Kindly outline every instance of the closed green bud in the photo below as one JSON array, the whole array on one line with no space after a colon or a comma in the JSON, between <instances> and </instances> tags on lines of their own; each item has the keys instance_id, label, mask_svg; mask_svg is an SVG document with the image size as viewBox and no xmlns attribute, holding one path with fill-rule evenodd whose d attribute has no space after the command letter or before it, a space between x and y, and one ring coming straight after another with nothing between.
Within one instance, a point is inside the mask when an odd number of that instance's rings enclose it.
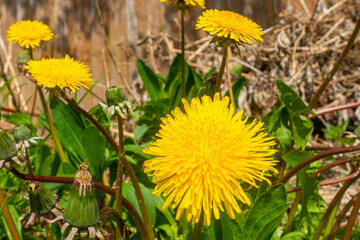
<instances>
[{"instance_id":1,"label":"closed green bud","mask_svg":"<svg viewBox=\"0 0 360 240\"><path fill-rule=\"evenodd\" d=\"M15 145L5 131L0 128L0 160L8 160L17 155L17 149Z\"/></svg>"},{"instance_id":2,"label":"closed green bud","mask_svg":"<svg viewBox=\"0 0 360 240\"><path fill-rule=\"evenodd\" d=\"M15 140L17 143L21 141L22 140L27 140L31 138L31 133L29 129L24 125L19 125L14 128L14 132L13 132Z\"/></svg>"},{"instance_id":3,"label":"closed green bud","mask_svg":"<svg viewBox=\"0 0 360 240\"><path fill-rule=\"evenodd\" d=\"M116 105L125 101L126 100L125 95L123 91L120 87L116 86L109 87L106 91L105 95L108 107L109 106Z\"/></svg>"}]
</instances>

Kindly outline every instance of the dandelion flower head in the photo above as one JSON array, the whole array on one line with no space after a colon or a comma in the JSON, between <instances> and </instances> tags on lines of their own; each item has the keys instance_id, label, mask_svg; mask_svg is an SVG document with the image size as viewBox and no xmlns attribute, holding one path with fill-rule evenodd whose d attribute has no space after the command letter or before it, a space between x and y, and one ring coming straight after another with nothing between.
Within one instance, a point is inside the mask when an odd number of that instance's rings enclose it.
<instances>
[{"instance_id":1,"label":"dandelion flower head","mask_svg":"<svg viewBox=\"0 0 360 240\"><path fill-rule=\"evenodd\" d=\"M203 0L159 0L162 2L166 2L170 5L176 7L182 6L184 5L188 7L192 7L205 9L205 1Z\"/></svg>"},{"instance_id":2,"label":"dandelion flower head","mask_svg":"<svg viewBox=\"0 0 360 240\"><path fill-rule=\"evenodd\" d=\"M262 43L263 41L261 35L263 32L262 28L256 23L246 17L236 13L226 10L220 11L216 9L211 9L203 12L198 21L196 25L196 29L202 29L212 35L216 35L218 37L230 38L237 42L241 42L251 44L251 40L257 43Z\"/></svg>"},{"instance_id":3,"label":"dandelion flower head","mask_svg":"<svg viewBox=\"0 0 360 240\"><path fill-rule=\"evenodd\" d=\"M145 162L145 171L151 176L156 176L154 181L157 185L154 190L154 194L163 194L167 199L163 206L164 211L171 203L173 208L178 207L175 220L180 220L185 210L185 218L189 223L193 217L195 223L199 221L202 211L204 215L204 226L210 226L212 211L216 219L220 219L220 211L226 211L230 218L235 219L235 212L241 213L237 200L250 205L250 201L243 189L239 180L257 187L256 181L269 181L266 177L270 175L264 171L278 172L273 166L277 163L271 156L277 151L270 148L276 143L262 131L263 123L255 120L251 124L246 124L248 118L242 119L243 110L238 112L234 115L234 106L229 106L229 97L224 97L221 101L218 92L213 100L208 96L192 99L190 104L183 99L185 114L178 107L169 115L162 119L161 128L157 134L157 140L143 152L157 156Z\"/></svg>"},{"instance_id":4,"label":"dandelion flower head","mask_svg":"<svg viewBox=\"0 0 360 240\"><path fill-rule=\"evenodd\" d=\"M91 76L89 72L89 68L79 61L75 61L67 55L65 58L59 59L42 59L37 61L33 60L29 61L27 66L25 67L36 81L37 85L41 87L53 89L54 88L61 88L59 89L69 88L73 92L78 89L82 86L88 89L92 81Z\"/></svg>"},{"instance_id":5,"label":"dandelion flower head","mask_svg":"<svg viewBox=\"0 0 360 240\"><path fill-rule=\"evenodd\" d=\"M51 30L50 27L36 20L33 21L29 20L25 20L15 23L10 26L8 31L7 40L11 42L17 43L21 46L27 48L32 48L39 47L42 41L48 41L52 39L54 35Z\"/></svg>"}]
</instances>

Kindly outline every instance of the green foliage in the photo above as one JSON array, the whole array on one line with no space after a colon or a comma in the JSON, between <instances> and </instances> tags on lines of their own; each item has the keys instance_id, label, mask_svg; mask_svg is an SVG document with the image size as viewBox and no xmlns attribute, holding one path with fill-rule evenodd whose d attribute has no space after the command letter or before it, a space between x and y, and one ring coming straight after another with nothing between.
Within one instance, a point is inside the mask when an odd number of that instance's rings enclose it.
<instances>
[{"instance_id":1,"label":"green foliage","mask_svg":"<svg viewBox=\"0 0 360 240\"><path fill-rule=\"evenodd\" d=\"M349 125L349 121L344 121L343 123L338 126L335 126L329 123L326 124L326 128L321 130L324 132L325 139L333 141L339 142L343 145L348 144L348 145L352 145L354 143L354 139L352 138L348 138L344 137L344 134L347 129L348 125ZM358 131L355 131L355 135L357 132Z\"/></svg>"}]
</instances>

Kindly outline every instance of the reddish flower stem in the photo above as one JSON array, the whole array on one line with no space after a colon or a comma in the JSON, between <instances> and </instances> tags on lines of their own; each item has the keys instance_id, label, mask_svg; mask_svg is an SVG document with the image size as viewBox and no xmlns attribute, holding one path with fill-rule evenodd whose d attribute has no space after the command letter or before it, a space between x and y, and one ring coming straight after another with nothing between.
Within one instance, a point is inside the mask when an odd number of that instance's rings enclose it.
<instances>
[{"instance_id":1,"label":"reddish flower stem","mask_svg":"<svg viewBox=\"0 0 360 240\"><path fill-rule=\"evenodd\" d=\"M345 218L346 214L350 209L353 205L356 199L360 197L360 193L357 193L356 195L352 197L352 198L342 209L338 215L338 216L335 223L334 224L328 239L330 240L334 240L336 237L338 230L343 219Z\"/></svg>"},{"instance_id":2,"label":"reddish flower stem","mask_svg":"<svg viewBox=\"0 0 360 240\"><path fill-rule=\"evenodd\" d=\"M356 108L354 107L360 106L360 102L355 102L357 103L352 103L338 106L325 109L320 110L313 112L317 115L308 115L309 120L310 119L313 119L320 115L337 111L352 108Z\"/></svg>"},{"instance_id":3,"label":"reddish flower stem","mask_svg":"<svg viewBox=\"0 0 360 240\"><path fill-rule=\"evenodd\" d=\"M321 181L319 185L322 186L326 185L330 185L346 181L353 178L358 176L359 172L359 170L356 171L348 176L341 178L336 179L328 180ZM302 190L302 188L301 186L297 186L297 187L290 188L286 190L288 194L289 193L297 191Z\"/></svg>"},{"instance_id":4,"label":"reddish flower stem","mask_svg":"<svg viewBox=\"0 0 360 240\"><path fill-rule=\"evenodd\" d=\"M294 175L300 170L306 166L320 159L330 156L342 153L350 152L360 150L360 145L355 145L357 146L347 147L343 147L335 148L331 150L325 151L310 157L297 165L290 170L286 172L286 174L280 179L279 183L283 183L284 184Z\"/></svg>"},{"instance_id":5,"label":"reddish flower stem","mask_svg":"<svg viewBox=\"0 0 360 240\"><path fill-rule=\"evenodd\" d=\"M337 193L331 202L323 215L321 220L317 228L313 237L313 240L318 240L322 234L323 230L326 225L333 210L340 202L345 192L360 176L358 173L357 175L353 177L344 183L340 190ZM360 171L356 171L357 173Z\"/></svg>"},{"instance_id":6,"label":"reddish flower stem","mask_svg":"<svg viewBox=\"0 0 360 240\"><path fill-rule=\"evenodd\" d=\"M324 172L333 167L337 165L340 165L351 161L354 158L348 158L344 159L338 160L326 165L311 175L312 178L316 178L317 177Z\"/></svg>"},{"instance_id":7,"label":"reddish flower stem","mask_svg":"<svg viewBox=\"0 0 360 240\"><path fill-rule=\"evenodd\" d=\"M321 151L326 150L330 150L335 149L340 147L337 146L313 146L309 147L306 147L306 150L310 151L314 151L321 150Z\"/></svg>"}]
</instances>

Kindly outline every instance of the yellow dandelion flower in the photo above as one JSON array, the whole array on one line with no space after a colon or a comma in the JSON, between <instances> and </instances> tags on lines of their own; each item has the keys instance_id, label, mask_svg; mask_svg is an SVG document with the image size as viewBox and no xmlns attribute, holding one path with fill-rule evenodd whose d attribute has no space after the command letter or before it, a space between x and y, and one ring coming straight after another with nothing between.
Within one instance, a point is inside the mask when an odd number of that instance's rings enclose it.
<instances>
[{"instance_id":1,"label":"yellow dandelion flower","mask_svg":"<svg viewBox=\"0 0 360 240\"><path fill-rule=\"evenodd\" d=\"M216 9L212 9L203 12L198 21L196 25L196 29L202 29L212 35L215 35L219 37L229 38L234 40L237 42L241 42L251 44L251 40L257 43L263 42L261 35L263 32L262 28L256 23L246 17L230 11L220 11Z\"/></svg>"},{"instance_id":2,"label":"yellow dandelion flower","mask_svg":"<svg viewBox=\"0 0 360 240\"><path fill-rule=\"evenodd\" d=\"M166 2L170 5L175 6L173 7L178 7L184 4L189 7L192 7L205 9L205 1L203 0L170 0L159 0L162 2Z\"/></svg>"},{"instance_id":3,"label":"yellow dandelion flower","mask_svg":"<svg viewBox=\"0 0 360 240\"><path fill-rule=\"evenodd\" d=\"M37 61L33 60L29 61L27 66L25 67L36 81L37 85L46 88L55 88L57 87L61 89L65 88L69 88L73 92L78 89L82 86L88 89L88 88L93 80L90 77L89 68L85 65L79 61L75 61L67 55L65 58L59 59L42 59Z\"/></svg>"},{"instance_id":4,"label":"yellow dandelion flower","mask_svg":"<svg viewBox=\"0 0 360 240\"><path fill-rule=\"evenodd\" d=\"M175 218L179 221L184 211L186 220L190 222L192 218L198 223L202 211L204 215L204 226L210 226L212 211L216 219L220 218L220 211L226 211L230 218L235 219L235 212L241 213L237 200L250 205L250 201L242 187L239 179L257 188L256 180L269 182L266 171L278 172L273 166L277 163L271 156L277 151L269 148L276 143L262 131L263 123L255 120L250 124L246 124L248 118L241 120L243 110L234 115L234 106L228 107L229 98L225 97L221 100L218 92L213 100L208 96L204 96L200 99L195 97L190 104L183 99L185 114L178 107L172 113L173 117L169 115L162 119L161 128L157 134L158 139L148 148L144 149L145 153L158 156L145 161L145 171L151 176L156 176L154 181L157 185L154 190L154 194L168 196L163 208L165 211L172 202L172 208L178 208Z\"/></svg>"},{"instance_id":5,"label":"yellow dandelion flower","mask_svg":"<svg viewBox=\"0 0 360 240\"><path fill-rule=\"evenodd\" d=\"M36 20L33 21L29 20L25 20L12 24L9 28L7 37L7 41L17 43L21 46L26 48L30 48L38 47L42 41L48 41L52 39L54 35L51 30L50 27Z\"/></svg>"}]
</instances>

